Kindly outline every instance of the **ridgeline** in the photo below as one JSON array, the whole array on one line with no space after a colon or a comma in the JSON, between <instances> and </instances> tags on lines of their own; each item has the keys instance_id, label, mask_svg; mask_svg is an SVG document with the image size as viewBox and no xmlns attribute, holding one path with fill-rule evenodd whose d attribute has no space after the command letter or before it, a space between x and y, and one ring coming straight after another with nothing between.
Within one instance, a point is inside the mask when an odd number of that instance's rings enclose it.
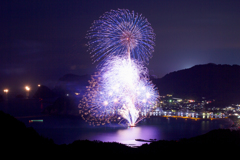
<instances>
[{"instance_id":1,"label":"ridgeline","mask_svg":"<svg viewBox=\"0 0 240 160\"><path fill-rule=\"evenodd\" d=\"M157 79L152 79L153 83L159 88L160 95L171 94L176 97L185 98L200 99L203 97L210 99L214 99L224 106L225 105L233 103L240 103L239 97L240 97L240 65L218 65L210 63L211 64L197 65L192 67L188 69L181 70L170 73L161 78Z\"/></svg>"}]
</instances>

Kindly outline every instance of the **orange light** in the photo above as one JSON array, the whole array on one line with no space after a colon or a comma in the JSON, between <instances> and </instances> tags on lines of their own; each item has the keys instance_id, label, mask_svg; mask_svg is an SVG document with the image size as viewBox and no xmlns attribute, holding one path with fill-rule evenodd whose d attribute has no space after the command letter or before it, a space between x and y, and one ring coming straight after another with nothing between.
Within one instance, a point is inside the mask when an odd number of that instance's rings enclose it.
<instances>
[{"instance_id":1,"label":"orange light","mask_svg":"<svg viewBox=\"0 0 240 160\"><path fill-rule=\"evenodd\" d=\"M25 88L28 92L30 89L27 85Z\"/></svg>"}]
</instances>

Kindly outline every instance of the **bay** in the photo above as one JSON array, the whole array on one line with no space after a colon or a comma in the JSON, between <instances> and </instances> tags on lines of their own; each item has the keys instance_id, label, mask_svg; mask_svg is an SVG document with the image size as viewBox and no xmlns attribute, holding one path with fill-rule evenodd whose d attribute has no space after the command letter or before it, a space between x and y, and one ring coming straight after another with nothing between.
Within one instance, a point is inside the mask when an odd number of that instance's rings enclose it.
<instances>
[{"instance_id":1,"label":"bay","mask_svg":"<svg viewBox=\"0 0 240 160\"><path fill-rule=\"evenodd\" d=\"M69 144L76 140L97 140L105 142L116 142L128 145L129 146L139 146L148 142L137 141L134 139L142 139L147 140L151 139L160 140L178 140L184 138L189 138L200 135L204 134L212 130L222 128L227 128L231 125L231 121L225 118L221 119L202 119L198 120L190 119L177 118L155 117L147 118L141 121L134 127L129 127L121 125L116 124L112 125L107 125L98 127L94 127L90 126L82 120L80 116L62 116L56 115L46 116L41 114L41 110L45 107L37 100L16 100L9 102L0 102L0 109L9 114L12 115L22 122L28 127L32 127L41 135L45 137L50 138L57 144ZM28 120L42 120L38 121L31 122Z\"/></svg>"}]
</instances>

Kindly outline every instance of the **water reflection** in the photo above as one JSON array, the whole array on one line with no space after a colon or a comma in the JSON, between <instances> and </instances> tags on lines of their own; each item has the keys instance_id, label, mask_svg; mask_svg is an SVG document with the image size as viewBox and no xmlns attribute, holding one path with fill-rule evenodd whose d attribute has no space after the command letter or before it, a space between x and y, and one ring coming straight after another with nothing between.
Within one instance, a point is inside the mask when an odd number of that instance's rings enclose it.
<instances>
[{"instance_id":1,"label":"water reflection","mask_svg":"<svg viewBox=\"0 0 240 160\"><path fill-rule=\"evenodd\" d=\"M200 135L204 134L214 129L224 128L228 127L230 123L225 119L215 120L200 120L196 121L191 119L186 120L181 118L177 119L173 118L169 118L167 119L163 117L153 117L140 122L136 127L130 128L115 128L115 129L108 127L101 127L86 131L86 134L79 137L79 139L99 140L105 142L116 142L124 144L131 146L140 146L145 143L150 143L148 142L135 141L135 139L139 139L148 140L152 139L161 140L178 140L182 138L189 138Z\"/></svg>"},{"instance_id":2,"label":"water reflection","mask_svg":"<svg viewBox=\"0 0 240 160\"><path fill-rule=\"evenodd\" d=\"M116 130L116 132L110 132L112 133L107 132L103 134L92 134L90 138L89 136L89 139L94 140L92 139L99 140L105 142L116 142L124 144L131 146L139 146L145 143L150 143L148 142L135 141L135 139L142 139L146 140L153 139L159 139L160 136L161 138L160 132L157 127L151 126L138 126L134 127Z\"/></svg>"}]
</instances>

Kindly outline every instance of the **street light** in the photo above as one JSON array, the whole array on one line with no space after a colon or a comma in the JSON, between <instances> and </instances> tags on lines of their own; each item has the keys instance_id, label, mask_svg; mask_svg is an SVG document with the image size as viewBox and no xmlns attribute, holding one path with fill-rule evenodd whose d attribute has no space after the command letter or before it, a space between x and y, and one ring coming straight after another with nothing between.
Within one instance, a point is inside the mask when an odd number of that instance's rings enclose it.
<instances>
[{"instance_id":1,"label":"street light","mask_svg":"<svg viewBox=\"0 0 240 160\"><path fill-rule=\"evenodd\" d=\"M25 88L27 92L26 93L26 97L28 100L29 96L29 93L30 89L27 85Z\"/></svg>"},{"instance_id":2,"label":"street light","mask_svg":"<svg viewBox=\"0 0 240 160\"><path fill-rule=\"evenodd\" d=\"M9 90L7 89L2 90L4 91L5 94L6 92L6 100L8 100L7 93L8 95Z\"/></svg>"}]
</instances>

